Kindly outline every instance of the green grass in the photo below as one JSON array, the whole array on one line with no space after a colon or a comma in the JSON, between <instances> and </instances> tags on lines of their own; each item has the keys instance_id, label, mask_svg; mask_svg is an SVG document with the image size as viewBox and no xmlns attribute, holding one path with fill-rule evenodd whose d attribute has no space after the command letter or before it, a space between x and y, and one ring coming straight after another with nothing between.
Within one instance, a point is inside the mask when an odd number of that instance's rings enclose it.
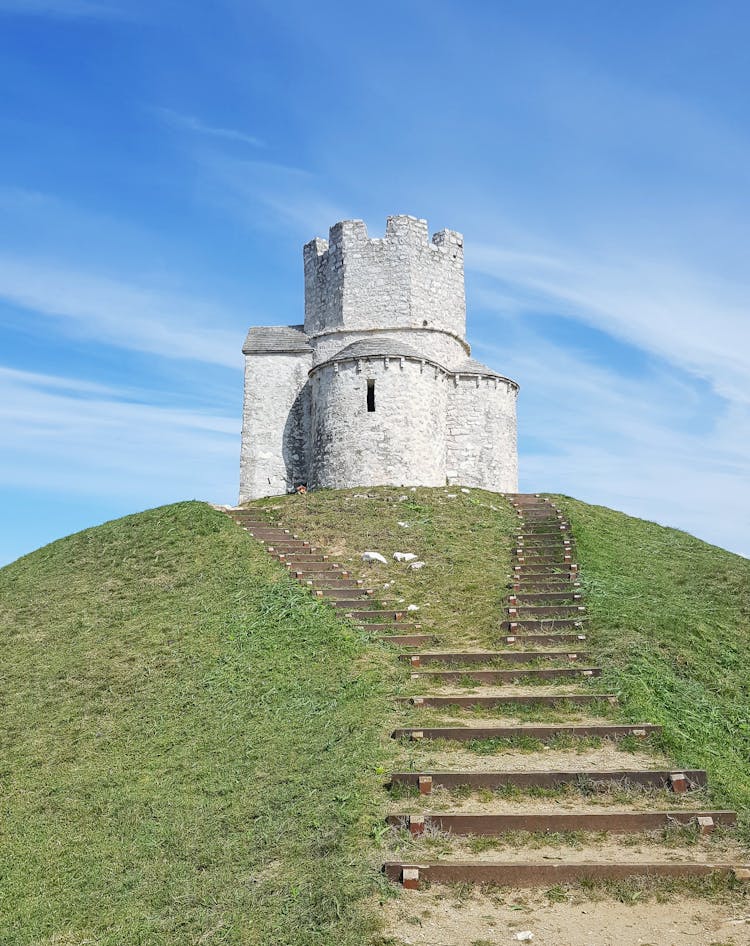
<instances>
[{"instance_id":1,"label":"green grass","mask_svg":"<svg viewBox=\"0 0 750 946\"><path fill-rule=\"evenodd\" d=\"M330 557L364 575L375 591L421 608L408 619L421 622L426 633L434 629L450 645L468 643L488 646L497 645L513 546L518 519L502 496L476 489L465 495L457 489L416 489L382 487L339 491L322 490L306 494L256 501L251 507L332 553ZM415 553L427 566L417 572L391 559L395 551ZM388 559L388 565L363 566L361 552L367 551L378 551Z\"/></svg>"},{"instance_id":2,"label":"green grass","mask_svg":"<svg viewBox=\"0 0 750 946\"><path fill-rule=\"evenodd\" d=\"M380 651L295 584L235 524L203 504L183 503L119 520L54 543L0 571L3 685L0 693L2 844L0 863L0 941L5 944L149 944L363 944L375 924L364 900L380 882L367 839L382 814L377 793L383 778L389 669Z\"/></svg>"},{"instance_id":3,"label":"green grass","mask_svg":"<svg viewBox=\"0 0 750 946\"><path fill-rule=\"evenodd\" d=\"M619 695L623 712L634 721L647 721L663 725L662 745L680 766L708 769L712 795L716 802L737 808L746 817L750 803L750 561L680 532L597 506L591 506L566 497L554 497L571 519L591 623L591 644L601 656L604 674L598 683Z\"/></svg>"},{"instance_id":4,"label":"green grass","mask_svg":"<svg viewBox=\"0 0 750 946\"><path fill-rule=\"evenodd\" d=\"M378 872L387 799L381 787L396 756L450 748L485 753L541 748L531 736L512 742L400 744L387 736L398 721L441 717L394 706L392 693L430 689L429 676L415 683L392 653L300 587L230 520L201 503L184 503L132 516L54 543L0 571L3 685L0 689L0 787L2 850L0 861L0 942L20 946L220 945L361 946L378 930L377 900L386 894ZM605 715L663 725L663 737L617 742L622 752L662 747L678 766L707 768L711 784L708 799L747 812L750 792L750 563L683 534L560 497L573 525L591 620L588 644L606 671L593 691L618 693L622 704ZM440 647L497 646L517 519L501 496L478 491L379 488L308 494L258 501L259 514L289 526L365 577L379 596L419 605L412 618L440 636ZM415 552L427 565L417 572L391 560L394 551ZM561 736L552 746L582 750L601 741ZM389 563L370 567L359 560L363 550L380 551Z\"/></svg>"}]
</instances>

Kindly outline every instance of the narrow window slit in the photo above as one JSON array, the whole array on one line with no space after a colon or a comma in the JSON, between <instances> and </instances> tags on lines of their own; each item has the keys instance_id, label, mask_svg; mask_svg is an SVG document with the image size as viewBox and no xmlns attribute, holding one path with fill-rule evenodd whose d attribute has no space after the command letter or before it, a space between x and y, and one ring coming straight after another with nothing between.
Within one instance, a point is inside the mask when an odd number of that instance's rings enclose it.
<instances>
[{"instance_id":1,"label":"narrow window slit","mask_svg":"<svg viewBox=\"0 0 750 946\"><path fill-rule=\"evenodd\" d=\"M375 379L368 379L367 384L367 412L375 412Z\"/></svg>"}]
</instances>

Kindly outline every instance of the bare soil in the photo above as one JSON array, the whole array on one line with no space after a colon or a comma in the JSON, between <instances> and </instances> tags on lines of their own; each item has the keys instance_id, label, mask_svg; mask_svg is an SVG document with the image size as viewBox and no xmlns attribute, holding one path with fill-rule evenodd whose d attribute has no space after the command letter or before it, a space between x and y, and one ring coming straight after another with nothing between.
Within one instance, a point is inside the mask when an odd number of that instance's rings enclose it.
<instances>
[{"instance_id":1,"label":"bare soil","mask_svg":"<svg viewBox=\"0 0 750 946\"><path fill-rule=\"evenodd\" d=\"M639 901L631 905L606 897L597 901L572 895L563 902L551 902L544 892L507 890L497 897L474 892L466 899L458 899L450 890L435 888L425 891L406 891L398 899L388 902L383 909L389 932L400 946L493 946L518 943L517 934L526 931L532 932L534 946L694 946L750 946L750 907L744 902L717 902L678 897L666 903Z\"/></svg>"}]
</instances>

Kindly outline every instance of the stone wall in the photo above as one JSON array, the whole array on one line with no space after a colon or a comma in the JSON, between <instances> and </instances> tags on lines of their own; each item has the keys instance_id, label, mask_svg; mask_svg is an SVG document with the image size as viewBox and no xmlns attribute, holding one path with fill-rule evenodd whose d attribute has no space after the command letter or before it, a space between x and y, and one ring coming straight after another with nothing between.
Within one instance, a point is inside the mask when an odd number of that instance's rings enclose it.
<instances>
[{"instance_id":1,"label":"stone wall","mask_svg":"<svg viewBox=\"0 0 750 946\"><path fill-rule=\"evenodd\" d=\"M517 434L516 429L516 403L518 390L515 384L499 378L463 375L451 378L449 386L446 444L446 475L449 483L487 489L499 492L518 492Z\"/></svg>"},{"instance_id":2,"label":"stone wall","mask_svg":"<svg viewBox=\"0 0 750 946\"><path fill-rule=\"evenodd\" d=\"M308 373L312 365L312 353L269 353L245 354L245 390L241 455L240 486L240 502L265 496L282 494L307 481L310 437L310 389Z\"/></svg>"},{"instance_id":3,"label":"stone wall","mask_svg":"<svg viewBox=\"0 0 750 946\"><path fill-rule=\"evenodd\" d=\"M404 215L388 217L385 238L369 239L363 221L343 221L330 228L329 242L316 238L304 247L305 293L305 331L312 336L329 329L392 329L398 327L428 327L443 330L463 338L465 334L465 297L462 235L454 231L442 230L429 239L427 221Z\"/></svg>"},{"instance_id":4,"label":"stone wall","mask_svg":"<svg viewBox=\"0 0 750 946\"><path fill-rule=\"evenodd\" d=\"M330 363L313 370L311 377L313 399L310 486L315 487L343 488L359 485L412 485L437 486L445 484L445 439L448 381L444 370L411 359L394 357ZM367 380L375 381L375 412L367 411Z\"/></svg>"},{"instance_id":5,"label":"stone wall","mask_svg":"<svg viewBox=\"0 0 750 946\"><path fill-rule=\"evenodd\" d=\"M430 239L426 221L408 216L389 217L384 239L370 239L363 221L342 221L331 228L328 242L318 238L305 245L305 326L252 327L243 348L246 355L245 403L243 421L240 501L284 493L305 482L309 487L342 488L383 484L439 486L448 483L505 491L517 491L516 385L474 360L465 338L465 309L462 236L454 231L442 230ZM375 382L375 411L367 410L367 379Z\"/></svg>"},{"instance_id":6,"label":"stone wall","mask_svg":"<svg viewBox=\"0 0 750 946\"><path fill-rule=\"evenodd\" d=\"M388 337L401 339L425 357L448 369L466 362L468 346L465 341L442 331L423 329L391 329L386 330ZM315 349L314 364L319 364L331 358L348 345L361 339L375 338L386 334L382 328L377 330L339 331L317 335L314 340Z\"/></svg>"}]
</instances>

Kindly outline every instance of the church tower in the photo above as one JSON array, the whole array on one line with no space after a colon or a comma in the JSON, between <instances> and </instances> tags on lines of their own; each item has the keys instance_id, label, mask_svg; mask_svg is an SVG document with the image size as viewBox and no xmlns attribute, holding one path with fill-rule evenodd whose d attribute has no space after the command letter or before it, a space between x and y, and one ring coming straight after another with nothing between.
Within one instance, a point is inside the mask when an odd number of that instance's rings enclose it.
<instances>
[{"instance_id":1,"label":"church tower","mask_svg":"<svg viewBox=\"0 0 750 946\"><path fill-rule=\"evenodd\" d=\"M299 486L335 488L389 484L434 486L457 484L511 492L517 491L516 405L518 385L471 358L465 335L466 318L462 235L446 229L429 237L426 221L408 216L389 217L384 238L370 239L363 221L342 221L330 229L328 242L317 237L304 247L305 315L303 326L251 328L243 348L246 362L240 501L288 492Z\"/></svg>"}]
</instances>

